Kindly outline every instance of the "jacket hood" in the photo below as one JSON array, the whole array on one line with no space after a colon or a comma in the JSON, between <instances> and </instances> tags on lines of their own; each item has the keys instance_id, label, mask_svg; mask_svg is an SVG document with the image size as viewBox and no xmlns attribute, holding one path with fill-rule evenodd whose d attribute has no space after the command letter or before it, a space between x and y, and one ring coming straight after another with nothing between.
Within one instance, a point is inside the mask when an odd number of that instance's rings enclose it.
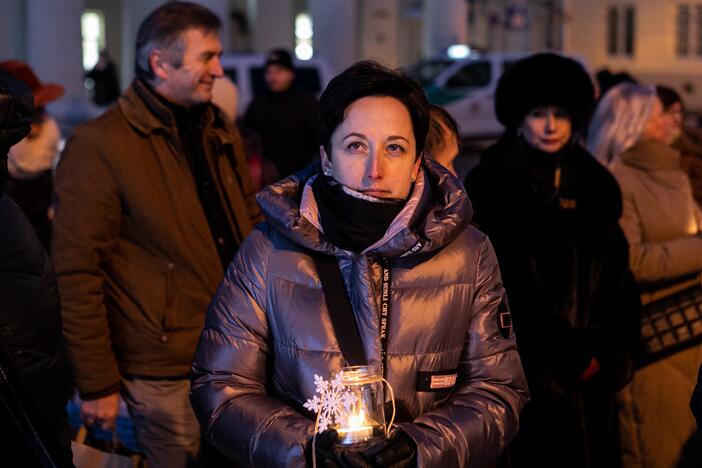
<instances>
[{"instance_id":1,"label":"jacket hood","mask_svg":"<svg viewBox=\"0 0 702 468\"><path fill-rule=\"evenodd\" d=\"M428 253L441 248L449 243L463 231L472 218L472 205L460 181L440 164L428 158L423 158L420 175L404 208L393 221L382 239L360 253L388 257L407 256ZM256 197L267 222L280 234L303 247L316 251L334 255L352 255L328 242L313 218L317 215L315 203L308 204L308 213L301 213L304 188L321 172L319 163L315 163L302 171L265 188Z\"/></svg>"}]
</instances>

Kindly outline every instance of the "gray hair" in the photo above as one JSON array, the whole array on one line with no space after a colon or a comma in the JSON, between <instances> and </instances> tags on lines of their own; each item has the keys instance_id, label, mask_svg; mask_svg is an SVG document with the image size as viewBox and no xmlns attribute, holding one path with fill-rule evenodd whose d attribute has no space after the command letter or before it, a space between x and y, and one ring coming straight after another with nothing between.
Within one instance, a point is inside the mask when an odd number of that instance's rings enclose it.
<instances>
[{"instance_id":1,"label":"gray hair","mask_svg":"<svg viewBox=\"0 0 702 468\"><path fill-rule=\"evenodd\" d=\"M148 15L140 25L137 34L135 61L135 73L138 78L151 83L155 78L149 62L149 58L154 49L158 48L164 51L167 60L177 69L181 66L185 46L182 35L186 31L190 29L200 29L209 33L218 33L221 28L221 22L218 17L204 6L188 2L176 1L165 4Z\"/></svg>"},{"instance_id":2,"label":"gray hair","mask_svg":"<svg viewBox=\"0 0 702 468\"><path fill-rule=\"evenodd\" d=\"M587 149L599 162L608 167L617 160L620 155L640 140L644 128L650 116L656 98L656 91L655 86L635 83L622 83L611 88L604 96L599 103L590 124L586 145Z\"/></svg>"}]
</instances>

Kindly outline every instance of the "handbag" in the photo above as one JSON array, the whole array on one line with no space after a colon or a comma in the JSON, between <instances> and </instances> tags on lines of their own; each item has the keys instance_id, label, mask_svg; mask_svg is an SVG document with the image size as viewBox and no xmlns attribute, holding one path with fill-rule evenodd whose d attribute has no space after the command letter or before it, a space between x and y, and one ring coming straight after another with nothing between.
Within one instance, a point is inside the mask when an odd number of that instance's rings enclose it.
<instances>
[{"instance_id":1,"label":"handbag","mask_svg":"<svg viewBox=\"0 0 702 468\"><path fill-rule=\"evenodd\" d=\"M76 468L146 468L147 464L145 460L140 454L126 455L122 455L114 452L116 445L116 435L113 434L112 452L107 452L96 448L86 444L88 430L83 424L79 429L77 434L71 445L73 456L73 462Z\"/></svg>"},{"instance_id":2,"label":"handbag","mask_svg":"<svg viewBox=\"0 0 702 468\"><path fill-rule=\"evenodd\" d=\"M644 365L657 361L702 342L702 272L670 281L642 288L641 301L642 306L641 333L646 353L642 360Z\"/></svg>"}]
</instances>

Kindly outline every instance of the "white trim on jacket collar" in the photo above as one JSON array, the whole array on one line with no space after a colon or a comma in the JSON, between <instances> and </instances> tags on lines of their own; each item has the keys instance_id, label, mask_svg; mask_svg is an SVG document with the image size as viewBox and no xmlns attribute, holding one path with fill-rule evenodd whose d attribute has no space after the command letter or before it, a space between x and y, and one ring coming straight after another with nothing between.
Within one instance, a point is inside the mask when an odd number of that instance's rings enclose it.
<instances>
[{"instance_id":1,"label":"white trim on jacket collar","mask_svg":"<svg viewBox=\"0 0 702 468\"><path fill-rule=\"evenodd\" d=\"M402 230L409 227L409 223L415 210L417 207L424 189L425 179L423 167L419 172L411 194L405 205L395 218L382 238L362 251L361 255L380 246L393 237ZM319 212L317 203L312 188L312 184L319 174L316 174L308 179L303 189L299 210L300 216L309 222L322 233L324 233L319 217Z\"/></svg>"}]
</instances>

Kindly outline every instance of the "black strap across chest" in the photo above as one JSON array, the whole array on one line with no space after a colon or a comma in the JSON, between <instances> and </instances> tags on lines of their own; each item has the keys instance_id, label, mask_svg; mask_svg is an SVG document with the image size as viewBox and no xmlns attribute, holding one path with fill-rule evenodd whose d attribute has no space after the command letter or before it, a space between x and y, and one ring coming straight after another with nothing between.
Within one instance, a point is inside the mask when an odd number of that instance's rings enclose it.
<instances>
[{"instance_id":1,"label":"black strap across chest","mask_svg":"<svg viewBox=\"0 0 702 468\"><path fill-rule=\"evenodd\" d=\"M343 355L351 366L364 365L368 363L364 350L363 344L358 326L337 260L332 256L316 253L312 255L319 275L333 328ZM382 272L380 298L380 310L378 327L381 344L381 351L383 375L386 365L388 338L387 330L390 318L391 272L389 259L381 259Z\"/></svg>"}]
</instances>

